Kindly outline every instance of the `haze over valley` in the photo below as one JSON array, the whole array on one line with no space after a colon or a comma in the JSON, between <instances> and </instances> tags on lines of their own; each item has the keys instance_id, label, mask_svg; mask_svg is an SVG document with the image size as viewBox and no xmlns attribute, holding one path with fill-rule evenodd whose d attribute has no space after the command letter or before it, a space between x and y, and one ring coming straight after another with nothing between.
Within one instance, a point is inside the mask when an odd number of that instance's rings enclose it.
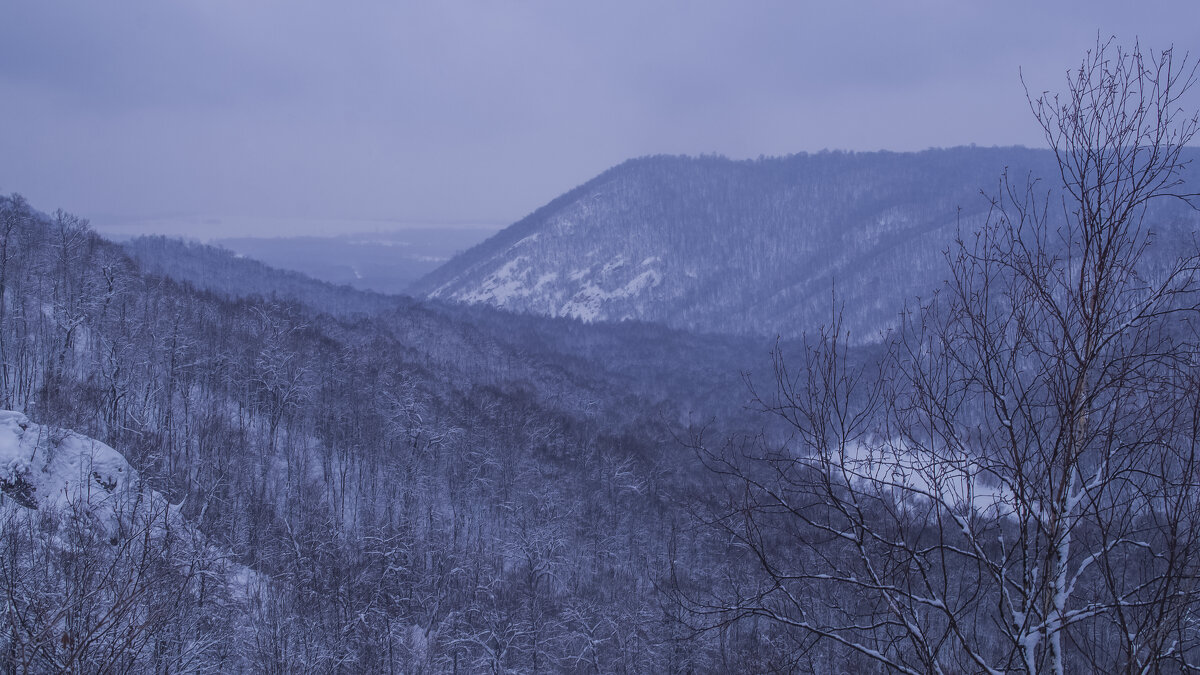
<instances>
[{"instance_id":1,"label":"haze over valley","mask_svg":"<svg viewBox=\"0 0 1200 675\"><path fill-rule=\"evenodd\" d=\"M136 1L115 6L20 4L0 21L0 337L0 672L31 673L1178 673L1200 671L1200 60L1194 56L1200 12L1190 4L1069 3L1061 6L688 3L366 3L344 6Z\"/></svg>"}]
</instances>

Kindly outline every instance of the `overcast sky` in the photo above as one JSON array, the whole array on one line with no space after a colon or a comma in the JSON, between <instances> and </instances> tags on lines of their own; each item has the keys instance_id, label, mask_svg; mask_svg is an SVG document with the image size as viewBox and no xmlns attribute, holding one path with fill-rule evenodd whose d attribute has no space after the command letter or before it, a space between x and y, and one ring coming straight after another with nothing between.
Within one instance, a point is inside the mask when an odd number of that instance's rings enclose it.
<instances>
[{"instance_id":1,"label":"overcast sky","mask_svg":"<svg viewBox=\"0 0 1200 675\"><path fill-rule=\"evenodd\" d=\"M937 146L1039 144L1018 77L1020 68L1034 90L1057 88L1099 33L1157 48L1170 44L1200 52L1200 3L1188 2L700 2L613 1L471 2L192 0L53 1L9 0L0 14L0 192L20 192L45 211L59 206L104 224L160 219L250 223L286 235L290 222L327 221L349 229L362 220L509 223L597 173L629 157L658 153L718 153L738 158L827 149L914 150Z\"/></svg>"}]
</instances>

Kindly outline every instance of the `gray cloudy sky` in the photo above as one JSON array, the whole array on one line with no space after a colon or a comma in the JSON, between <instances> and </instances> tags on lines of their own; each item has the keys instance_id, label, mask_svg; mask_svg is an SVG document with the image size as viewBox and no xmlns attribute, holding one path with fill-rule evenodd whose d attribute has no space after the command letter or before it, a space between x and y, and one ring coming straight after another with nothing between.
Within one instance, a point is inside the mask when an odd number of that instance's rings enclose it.
<instances>
[{"instance_id":1,"label":"gray cloudy sky","mask_svg":"<svg viewBox=\"0 0 1200 675\"><path fill-rule=\"evenodd\" d=\"M218 221L287 234L291 223L323 221L344 229L366 220L508 223L627 157L656 153L720 153L739 158L825 149L912 150L935 146L1039 143L1017 75L1022 67L1032 89L1056 88L1100 32L1155 48L1171 43L1200 52L1200 2L778 2L736 1L446 2L258 0L9 0L0 14L0 192L22 192L40 209L63 207L106 225L159 219L215 227Z\"/></svg>"}]
</instances>

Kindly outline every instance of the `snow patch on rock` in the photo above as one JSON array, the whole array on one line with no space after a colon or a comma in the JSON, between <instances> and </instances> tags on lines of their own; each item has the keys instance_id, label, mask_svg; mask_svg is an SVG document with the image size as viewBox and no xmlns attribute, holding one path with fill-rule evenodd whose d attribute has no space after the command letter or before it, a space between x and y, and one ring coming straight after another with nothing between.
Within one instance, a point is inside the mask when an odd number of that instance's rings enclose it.
<instances>
[{"instance_id":1,"label":"snow patch on rock","mask_svg":"<svg viewBox=\"0 0 1200 675\"><path fill-rule=\"evenodd\" d=\"M558 314L590 322L605 318L604 305L610 302L632 298L661 283L661 277L656 270L647 270L631 279L624 285L612 290L605 290L592 281L584 283L583 287L566 303L559 308Z\"/></svg>"},{"instance_id":2,"label":"snow patch on rock","mask_svg":"<svg viewBox=\"0 0 1200 675\"><path fill-rule=\"evenodd\" d=\"M177 515L177 511L160 495L152 490L143 490L139 475L117 451L103 443L76 433L33 423L23 414L12 411L0 411L0 487L4 494L26 508L65 507L82 503L95 515L99 523L111 532L115 530L120 513L131 495L140 493L165 512Z\"/></svg>"},{"instance_id":3,"label":"snow patch on rock","mask_svg":"<svg viewBox=\"0 0 1200 675\"><path fill-rule=\"evenodd\" d=\"M244 598L250 589L266 583L255 571L229 560L228 554L207 543L206 537L183 517L179 506L170 504L164 495L148 487L122 454L104 443L72 431L35 423L19 412L0 409L0 511L29 509L59 511L83 516L115 543L117 538L144 531L156 540L169 535L176 547L190 547L192 560L204 559L216 562L209 572L222 574L234 598ZM54 541L60 535L48 534Z\"/></svg>"},{"instance_id":4,"label":"snow patch on rock","mask_svg":"<svg viewBox=\"0 0 1200 675\"><path fill-rule=\"evenodd\" d=\"M485 277L477 289L470 292L455 294L454 299L469 303L489 303L502 307L509 303L514 298L526 296L530 293L525 279L528 275L528 271L520 269L523 262L529 259L525 256L519 256L507 262L494 272Z\"/></svg>"}]
</instances>

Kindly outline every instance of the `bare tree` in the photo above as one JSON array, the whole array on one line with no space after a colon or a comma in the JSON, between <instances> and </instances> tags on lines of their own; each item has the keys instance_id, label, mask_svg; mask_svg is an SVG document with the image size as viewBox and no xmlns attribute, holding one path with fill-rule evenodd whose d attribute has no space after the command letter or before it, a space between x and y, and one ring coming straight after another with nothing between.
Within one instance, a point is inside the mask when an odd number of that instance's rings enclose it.
<instances>
[{"instance_id":1,"label":"bare tree","mask_svg":"<svg viewBox=\"0 0 1200 675\"><path fill-rule=\"evenodd\" d=\"M732 480L730 498L713 519L757 569L714 598L682 597L701 616L720 626L756 616L795 632L804 659L834 652L878 668L907 672L1063 672L1084 669L1137 672L1199 668L1200 477L1197 333L1199 256L1193 250L1177 257L1155 249L1146 210L1159 202L1196 197L1183 183L1184 147L1196 134L1198 118L1180 107L1198 72L1190 59L1097 41L1060 95L1029 95L1030 106L1058 163L1061 190L1004 177L988 219L973 237L961 237L948 253L949 281L931 302L909 314L879 366L856 364L838 320L807 343L797 371L776 355L774 393L758 400L795 432L783 448L702 453L709 466Z\"/></svg>"},{"instance_id":2,"label":"bare tree","mask_svg":"<svg viewBox=\"0 0 1200 675\"><path fill-rule=\"evenodd\" d=\"M7 302L9 271L9 260L16 256L16 230L30 218L28 205L20 195L13 194L10 198L4 199L0 198L0 327L5 327L7 318ZM13 397L10 385L10 366L6 344L7 329L0 328L0 407L11 408L13 403Z\"/></svg>"},{"instance_id":3,"label":"bare tree","mask_svg":"<svg viewBox=\"0 0 1200 675\"><path fill-rule=\"evenodd\" d=\"M13 672L136 672L148 670L217 671L209 662L221 628L217 615L202 616L197 599L201 575L216 576L216 561L197 533L187 531L173 518L164 499L144 493L121 493L110 496L114 515L107 525L95 516L94 505L81 488L61 504L40 504L30 508L9 502L0 505L0 597L5 612L0 622L0 663Z\"/></svg>"}]
</instances>

